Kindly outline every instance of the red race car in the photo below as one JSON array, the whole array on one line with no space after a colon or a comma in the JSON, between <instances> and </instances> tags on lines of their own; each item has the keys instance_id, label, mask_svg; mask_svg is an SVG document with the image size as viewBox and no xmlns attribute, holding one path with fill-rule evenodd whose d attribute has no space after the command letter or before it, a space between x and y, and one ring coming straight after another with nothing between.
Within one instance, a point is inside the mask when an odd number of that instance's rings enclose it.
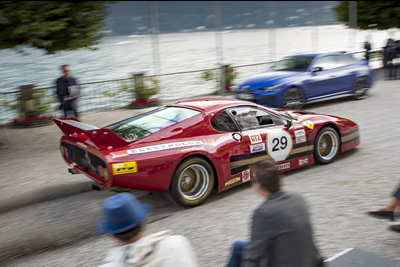
<instances>
[{"instance_id":1,"label":"red race car","mask_svg":"<svg viewBox=\"0 0 400 267\"><path fill-rule=\"evenodd\" d=\"M283 172L316 163L325 164L332 162L338 153L351 149L360 144L359 129L356 123L345 118L308 112L264 107L247 101L225 98L201 98L176 102L115 123L102 128L98 128L81 122L74 118L63 118L54 120L65 135L60 140L61 155L70 167L70 173L82 173L102 186L151 191L168 191L176 202L185 206L195 206L205 201L215 187L220 192L251 180L252 176L251 164L266 158L272 158L277 164L277 168Z\"/></svg>"}]
</instances>

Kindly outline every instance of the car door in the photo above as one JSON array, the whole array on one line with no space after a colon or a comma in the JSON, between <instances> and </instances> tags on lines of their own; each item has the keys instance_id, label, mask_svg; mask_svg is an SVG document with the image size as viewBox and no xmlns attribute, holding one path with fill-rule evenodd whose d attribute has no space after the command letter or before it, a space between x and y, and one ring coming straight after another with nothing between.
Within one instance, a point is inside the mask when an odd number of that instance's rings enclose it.
<instances>
[{"instance_id":1,"label":"car door","mask_svg":"<svg viewBox=\"0 0 400 267\"><path fill-rule=\"evenodd\" d=\"M291 168L289 160L294 151L293 148L300 143L307 144L306 135L304 128L289 127L284 124L285 121L266 110L255 107L247 106L248 107L243 106L228 109L235 119L240 128L243 137L249 149L250 154L249 157L252 163L268 158L272 159L278 163L278 168L282 170Z\"/></svg>"},{"instance_id":2,"label":"car door","mask_svg":"<svg viewBox=\"0 0 400 267\"><path fill-rule=\"evenodd\" d=\"M325 96L328 96L337 92L338 84L341 78L337 70L338 65L336 59L334 55L327 55L316 59L312 66L312 69L319 68L319 71L313 71L308 79L304 82L307 88L310 97L309 98L310 101L316 100Z\"/></svg>"}]
</instances>

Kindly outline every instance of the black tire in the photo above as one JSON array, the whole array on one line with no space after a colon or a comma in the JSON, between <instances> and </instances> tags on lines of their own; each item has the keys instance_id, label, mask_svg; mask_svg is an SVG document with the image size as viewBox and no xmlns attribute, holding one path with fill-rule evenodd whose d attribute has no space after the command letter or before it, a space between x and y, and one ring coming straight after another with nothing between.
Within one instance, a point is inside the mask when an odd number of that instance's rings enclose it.
<instances>
[{"instance_id":1,"label":"black tire","mask_svg":"<svg viewBox=\"0 0 400 267\"><path fill-rule=\"evenodd\" d=\"M180 163L174 173L171 184L170 191L171 196L174 201L184 206L197 206L206 200L213 190L215 177L213 169L207 161L198 157L192 157L194 158L189 158Z\"/></svg>"},{"instance_id":2,"label":"black tire","mask_svg":"<svg viewBox=\"0 0 400 267\"><path fill-rule=\"evenodd\" d=\"M353 92L352 99L357 100L359 100L364 99L368 97L369 85L369 84L366 78L360 78L355 82Z\"/></svg>"},{"instance_id":3,"label":"black tire","mask_svg":"<svg viewBox=\"0 0 400 267\"><path fill-rule=\"evenodd\" d=\"M339 151L340 145L339 136L336 130L330 127L323 127L318 133L315 139L314 144L314 159L317 164L327 164L333 161L337 155Z\"/></svg>"},{"instance_id":4,"label":"black tire","mask_svg":"<svg viewBox=\"0 0 400 267\"><path fill-rule=\"evenodd\" d=\"M303 108L304 104L304 97L301 89L297 87L293 87L289 88L285 91L283 101L283 108L286 109L300 110Z\"/></svg>"}]
</instances>

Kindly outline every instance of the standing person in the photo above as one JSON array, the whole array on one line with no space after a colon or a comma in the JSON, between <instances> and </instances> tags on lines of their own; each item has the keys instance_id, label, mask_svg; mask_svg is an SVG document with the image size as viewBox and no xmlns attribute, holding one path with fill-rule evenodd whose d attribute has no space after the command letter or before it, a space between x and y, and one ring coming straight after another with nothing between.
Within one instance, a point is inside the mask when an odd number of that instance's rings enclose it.
<instances>
[{"instance_id":1,"label":"standing person","mask_svg":"<svg viewBox=\"0 0 400 267\"><path fill-rule=\"evenodd\" d=\"M280 190L280 175L274 162L267 159L256 163L254 167L252 186L258 194L266 199L255 211L253 215L251 229L251 237L250 241L237 241L234 243L231 257L228 263L228 267L244 266L248 267L255 266L259 267L263 266L280 267L307 267L324 266L324 262L319 252L314 243L312 230L309 213L305 200L299 195L292 193L287 193Z\"/></svg>"},{"instance_id":2,"label":"standing person","mask_svg":"<svg viewBox=\"0 0 400 267\"><path fill-rule=\"evenodd\" d=\"M74 117L78 118L78 109L77 100L79 96L79 89L77 81L74 77L71 76L71 71L69 65L62 65L61 68L63 76L56 80L56 93L60 103L60 109L62 109L66 118L68 113L71 109L74 113Z\"/></svg>"},{"instance_id":3,"label":"standing person","mask_svg":"<svg viewBox=\"0 0 400 267\"><path fill-rule=\"evenodd\" d=\"M384 48L385 57L386 63L385 65L387 69L386 74L387 79L390 80L395 79L395 70L393 62L393 59L397 57L395 44L393 39L389 38L385 47Z\"/></svg>"},{"instance_id":4,"label":"standing person","mask_svg":"<svg viewBox=\"0 0 400 267\"><path fill-rule=\"evenodd\" d=\"M143 230L144 225L143 221L150 213L149 205L140 203L131 193L120 193L106 199L103 204L103 218L97 223L97 228L100 232L113 235L118 240L119 246L111 249L105 259L106 263L100 267L121 267L125 266L156 267L192 267L197 266L197 260L193 249L190 243L184 236L178 235L172 235L172 231L166 230L148 236Z\"/></svg>"},{"instance_id":5,"label":"standing person","mask_svg":"<svg viewBox=\"0 0 400 267\"><path fill-rule=\"evenodd\" d=\"M371 45L367 40L365 43L364 41L365 56L366 61L369 61L369 57L370 59L369 54L371 49Z\"/></svg>"}]
</instances>

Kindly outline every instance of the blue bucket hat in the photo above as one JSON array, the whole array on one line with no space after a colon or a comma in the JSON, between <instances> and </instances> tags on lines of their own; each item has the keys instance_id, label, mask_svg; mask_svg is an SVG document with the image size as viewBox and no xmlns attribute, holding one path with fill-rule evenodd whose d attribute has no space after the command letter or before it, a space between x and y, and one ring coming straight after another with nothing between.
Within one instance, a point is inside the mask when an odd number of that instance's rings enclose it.
<instances>
[{"instance_id":1,"label":"blue bucket hat","mask_svg":"<svg viewBox=\"0 0 400 267\"><path fill-rule=\"evenodd\" d=\"M97 227L98 231L103 233L110 234L121 233L130 230L138 225L147 217L150 212L150 206L147 204L143 204L139 203L137 199L133 195L129 193L122 193L115 195L108 198L103 202L103 218L98 222Z\"/></svg>"}]
</instances>

